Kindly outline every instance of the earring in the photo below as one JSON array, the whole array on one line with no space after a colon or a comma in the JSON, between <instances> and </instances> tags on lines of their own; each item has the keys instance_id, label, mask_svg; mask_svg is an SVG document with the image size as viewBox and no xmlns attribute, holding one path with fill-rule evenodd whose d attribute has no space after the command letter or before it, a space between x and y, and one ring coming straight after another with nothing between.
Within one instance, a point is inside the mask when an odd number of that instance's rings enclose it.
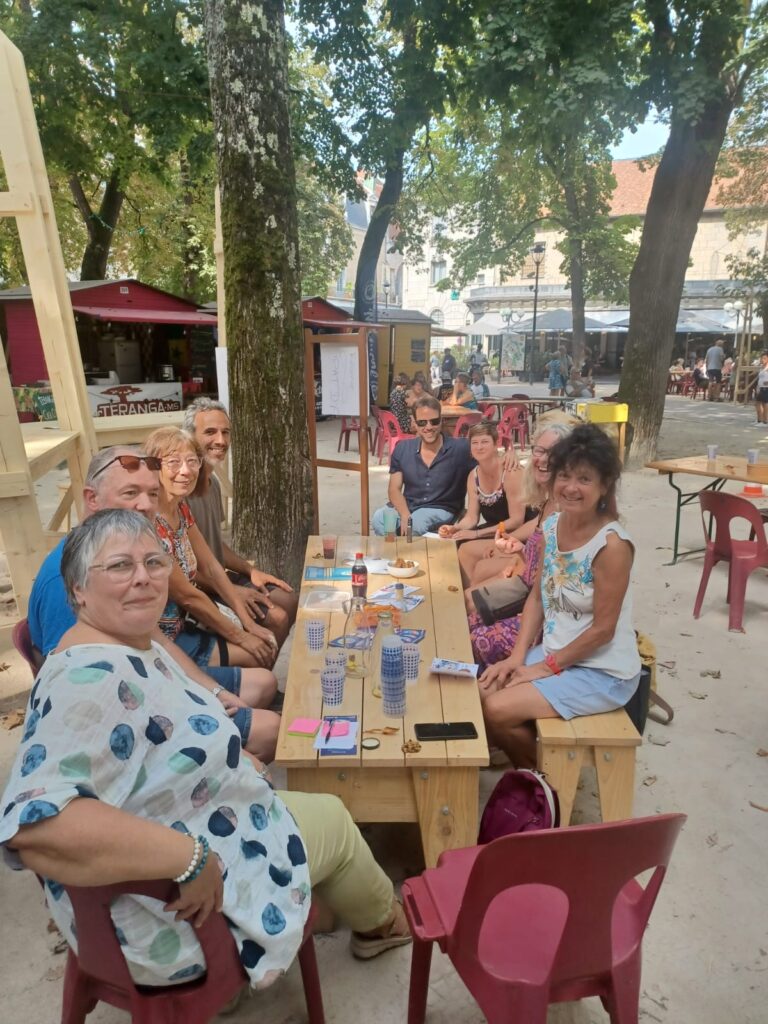
<instances>
[{"instance_id":1,"label":"earring","mask_svg":"<svg viewBox=\"0 0 768 1024\"><path fill-rule=\"evenodd\" d=\"M598 503L598 509L599 511L603 511L607 508L607 503L604 498L601 498Z\"/></svg>"}]
</instances>

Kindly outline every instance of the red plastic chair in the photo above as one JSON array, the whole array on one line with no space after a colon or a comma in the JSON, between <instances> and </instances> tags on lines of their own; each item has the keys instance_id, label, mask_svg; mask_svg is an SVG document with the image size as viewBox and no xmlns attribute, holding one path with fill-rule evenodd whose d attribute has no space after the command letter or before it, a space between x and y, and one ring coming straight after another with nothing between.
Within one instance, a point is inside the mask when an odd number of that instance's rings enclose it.
<instances>
[{"instance_id":1,"label":"red plastic chair","mask_svg":"<svg viewBox=\"0 0 768 1024\"><path fill-rule=\"evenodd\" d=\"M344 450L349 451L350 436L354 431L358 436L358 451L359 449L359 436L361 428L359 417L347 416L342 416L337 451L341 451L342 439L344 442ZM369 452L373 447L373 442L371 429L369 425L367 428L369 447Z\"/></svg>"},{"instance_id":2,"label":"red plastic chair","mask_svg":"<svg viewBox=\"0 0 768 1024\"><path fill-rule=\"evenodd\" d=\"M458 418L455 425L453 435L454 438L466 437L470 427L477 423L481 422L484 417L479 413L469 413Z\"/></svg>"},{"instance_id":3,"label":"red plastic chair","mask_svg":"<svg viewBox=\"0 0 768 1024\"><path fill-rule=\"evenodd\" d=\"M405 882L401 892L413 935L408 1024L422 1024L425 1016L432 946L434 942L446 953L490 1024L545 1024L548 1004L599 995L614 1024L637 1024L643 935L685 815L670 814L635 820L524 833L504 837L486 845L442 853L437 867ZM637 874L655 868L644 889L636 880Z\"/></svg>"},{"instance_id":4,"label":"red plastic chair","mask_svg":"<svg viewBox=\"0 0 768 1024\"><path fill-rule=\"evenodd\" d=\"M28 621L25 617L14 625L12 633L12 642L14 647L28 664L33 675L36 676L44 661L42 654L33 645L29 629Z\"/></svg>"},{"instance_id":5,"label":"red plastic chair","mask_svg":"<svg viewBox=\"0 0 768 1024\"><path fill-rule=\"evenodd\" d=\"M499 419L499 406L495 403L486 401L484 402L479 402L478 407L484 420L493 421Z\"/></svg>"},{"instance_id":6,"label":"red plastic chair","mask_svg":"<svg viewBox=\"0 0 768 1024\"><path fill-rule=\"evenodd\" d=\"M505 409L497 426L498 438L500 444L506 449L516 440L520 447L525 447L529 437L528 415L525 406L511 405Z\"/></svg>"},{"instance_id":7,"label":"red plastic chair","mask_svg":"<svg viewBox=\"0 0 768 1024\"><path fill-rule=\"evenodd\" d=\"M413 434L403 432L395 415L388 411L380 410L378 416L380 429L377 452L380 465L383 460L385 450L389 447L389 461L396 445L400 440L413 438Z\"/></svg>"},{"instance_id":8,"label":"red plastic chair","mask_svg":"<svg viewBox=\"0 0 768 1024\"><path fill-rule=\"evenodd\" d=\"M135 985L131 977L110 917L110 905L119 894L132 893L150 896L165 903L174 898L179 889L171 881L132 882L93 888L66 887L74 910L79 954L69 951L64 981L62 1024L83 1024L99 1000L130 1012L132 1024L208 1024L248 981L223 914L213 912L196 934L204 953L207 971L203 977L182 984L155 988ZM311 926L312 912L305 928L299 959L310 1024L324 1024L322 997Z\"/></svg>"},{"instance_id":9,"label":"red plastic chair","mask_svg":"<svg viewBox=\"0 0 768 1024\"><path fill-rule=\"evenodd\" d=\"M726 600L729 605L729 630L743 631L743 618L746 588L748 577L755 569L768 566L768 543L764 521L760 512L749 500L734 495L703 489L699 494L705 538L705 556L701 579L693 610L693 618L699 618L704 597L712 569L720 561L730 562ZM732 537L731 524L735 519L744 519L749 523L754 539L742 540ZM714 538L710 538L710 522L705 518L710 515L715 524Z\"/></svg>"}]
</instances>

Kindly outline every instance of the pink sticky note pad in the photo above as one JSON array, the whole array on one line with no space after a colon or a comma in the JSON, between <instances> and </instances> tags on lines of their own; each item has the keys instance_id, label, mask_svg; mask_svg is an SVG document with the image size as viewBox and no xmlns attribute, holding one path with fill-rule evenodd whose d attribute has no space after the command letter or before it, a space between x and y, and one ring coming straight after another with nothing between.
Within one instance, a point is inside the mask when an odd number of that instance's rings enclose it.
<instances>
[{"instance_id":1,"label":"pink sticky note pad","mask_svg":"<svg viewBox=\"0 0 768 1024\"><path fill-rule=\"evenodd\" d=\"M320 720L306 717L299 717L292 721L287 730L289 734L314 737L317 733L320 726Z\"/></svg>"},{"instance_id":2,"label":"pink sticky note pad","mask_svg":"<svg viewBox=\"0 0 768 1024\"><path fill-rule=\"evenodd\" d=\"M349 721L334 721L329 728L331 728L330 735L332 737L345 736L349 734ZM323 722L323 736L328 735L329 722Z\"/></svg>"}]
</instances>

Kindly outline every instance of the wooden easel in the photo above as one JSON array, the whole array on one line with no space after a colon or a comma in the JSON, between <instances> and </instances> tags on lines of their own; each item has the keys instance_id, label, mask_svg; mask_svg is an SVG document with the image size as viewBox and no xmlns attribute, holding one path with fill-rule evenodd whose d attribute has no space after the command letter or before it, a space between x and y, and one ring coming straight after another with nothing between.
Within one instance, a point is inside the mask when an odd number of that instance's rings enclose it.
<instances>
[{"instance_id":1,"label":"wooden easel","mask_svg":"<svg viewBox=\"0 0 768 1024\"><path fill-rule=\"evenodd\" d=\"M369 534L368 435L367 426L369 417L367 328L358 328L347 333L335 335L327 334L313 334L310 329L305 329L305 389L309 434L313 503L313 513L314 533L319 533L319 512L318 467L360 472L361 534L365 536ZM357 463L339 460L317 459L317 438L314 383L314 351L316 345L355 346L357 350L359 415L360 429L358 434L360 459Z\"/></svg>"},{"instance_id":2,"label":"wooden easel","mask_svg":"<svg viewBox=\"0 0 768 1024\"><path fill-rule=\"evenodd\" d=\"M51 529L60 523L72 503L81 511L83 485L89 461L98 446L89 409L81 358L49 186L23 58L15 45L0 31L0 153L9 191L0 194L0 216L15 218L58 418L58 430L51 430L52 445L69 464L70 486L51 522ZM48 546L41 524L21 428L17 417L7 368L3 359L0 366L0 529L19 611L25 615L31 584ZM0 643L8 638L8 627L0 631Z\"/></svg>"}]
</instances>

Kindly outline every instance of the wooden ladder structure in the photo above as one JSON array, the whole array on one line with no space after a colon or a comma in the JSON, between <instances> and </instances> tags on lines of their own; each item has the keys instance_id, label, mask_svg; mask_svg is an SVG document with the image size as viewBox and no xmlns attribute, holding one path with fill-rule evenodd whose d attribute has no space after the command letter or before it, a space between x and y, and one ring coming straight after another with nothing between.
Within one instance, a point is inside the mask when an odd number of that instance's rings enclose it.
<instances>
[{"instance_id":1,"label":"wooden ladder structure","mask_svg":"<svg viewBox=\"0 0 768 1024\"><path fill-rule=\"evenodd\" d=\"M83 482L91 456L98 446L89 407L81 357L47 175L22 53L0 31L0 156L8 191L0 191L0 216L15 218L58 418L58 430L52 429L51 438L59 459L67 459L71 483L48 527L56 529L73 503L81 511ZM15 405L6 361L0 359L0 532L19 612L24 616L33 579L48 548L33 487L33 478ZM0 649L10 640L10 628L0 630Z\"/></svg>"}]
</instances>

